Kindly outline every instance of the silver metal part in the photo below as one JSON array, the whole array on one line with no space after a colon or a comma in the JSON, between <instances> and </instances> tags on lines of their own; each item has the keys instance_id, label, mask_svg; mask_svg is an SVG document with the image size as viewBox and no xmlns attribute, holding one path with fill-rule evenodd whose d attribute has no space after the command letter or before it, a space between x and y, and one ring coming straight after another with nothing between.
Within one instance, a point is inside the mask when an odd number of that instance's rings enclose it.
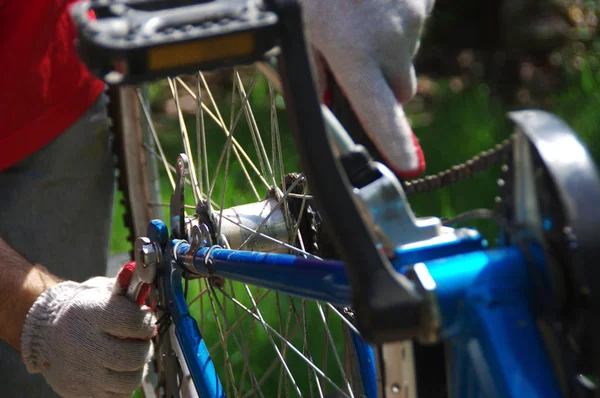
<instances>
[{"instance_id":1,"label":"silver metal part","mask_svg":"<svg viewBox=\"0 0 600 398\"><path fill-rule=\"evenodd\" d=\"M198 398L199 396L188 367L184 357L180 342L175 332L175 325L171 324L169 328L170 339L173 351L176 356L181 369L181 374L178 375L178 384L180 387L179 396L187 398Z\"/></svg>"},{"instance_id":2,"label":"silver metal part","mask_svg":"<svg viewBox=\"0 0 600 398\"><path fill-rule=\"evenodd\" d=\"M149 284L153 282L156 273L156 269L161 260L161 251L157 243L153 242L148 237L140 237L136 239L134 246L134 254L136 266L134 271L126 293L127 298L133 301L137 301L138 296L144 284Z\"/></svg>"},{"instance_id":3,"label":"silver metal part","mask_svg":"<svg viewBox=\"0 0 600 398\"><path fill-rule=\"evenodd\" d=\"M108 26L111 36L124 38L133 31L139 30L143 35L150 37L166 27L173 26L182 26L188 24L195 24L217 20L241 18L255 15L259 9L257 2L253 0L229 0L223 3L207 2L154 11L140 10L123 3L110 4L110 12L118 17L104 18L94 23ZM127 16L125 20L120 17Z\"/></svg>"},{"instance_id":4,"label":"silver metal part","mask_svg":"<svg viewBox=\"0 0 600 398\"><path fill-rule=\"evenodd\" d=\"M362 207L368 209L369 214L365 216L365 220L372 219L373 229L378 235L387 252L393 252L394 248L401 245L427 240L441 235L443 231L440 219L435 217L416 218L411 209L401 185L396 176L384 164L376 163L378 169L382 176L376 180L362 188L354 190L356 197L362 201Z\"/></svg>"},{"instance_id":5,"label":"silver metal part","mask_svg":"<svg viewBox=\"0 0 600 398\"><path fill-rule=\"evenodd\" d=\"M166 26L181 25L193 23L198 23L198 15L204 15L203 21L206 21L240 17L250 12L255 12L256 6L255 1L243 0L231 0L223 4L218 4L204 3L182 7L175 8L158 12L148 12L131 9L130 12L136 13L131 17L135 17L136 25L140 26L140 31L145 35L150 37L158 31Z\"/></svg>"},{"instance_id":6,"label":"silver metal part","mask_svg":"<svg viewBox=\"0 0 600 398\"><path fill-rule=\"evenodd\" d=\"M325 124L327 134L332 144L335 156L341 156L350 153L358 147L347 132L328 107L321 105L321 108Z\"/></svg>"},{"instance_id":7,"label":"silver metal part","mask_svg":"<svg viewBox=\"0 0 600 398\"><path fill-rule=\"evenodd\" d=\"M377 356L383 355L383 368L377 367L379 373L378 378L386 381L379 387L385 391L378 391L378 396L389 398L416 398L416 378L413 342L409 340L405 341L383 344L380 351L376 350ZM382 361L378 360L379 364Z\"/></svg>"},{"instance_id":8,"label":"silver metal part","mask_svg":"<svg viewBox=\"0 0 600 398\"><path fill-rule=\"evenodd\" d=\"M514 172L514 186L513 190L515 197L515 222L520 228L518 229L528 235L527 238L532 238L541 242L543 241L542 221L540 215L536 185L536 177L534 173L534 166L532 161L531 146L529 139L522 132L518 131L514 143L514 164L513 168Z\"/></svg>"},{"instance_id":9,"label":"silver metal part","mask_svg":"<svg viewBox=\"0 0 600 398\"><path fill-rule=\"evenodd\" d=\"M176 185L170 201L170 226L172 235L179 239L183 239L185 236L185 207L184 209L185 201L185 180L189 167L188 157L182 152L178 157L176 165Z\"/></svg>"},{"instance_id":10,"label":"silver metal part","mask_svg":"<svg viewBox=\"0 0 600 398\"><path fill-rule=\"evenodd\" d=\"M440 219L435 217L416 218L410 207L403 189L395 174L384 165L380 163L376 163L378 169L382 176L371 183L359 189L355 189L355 193L360 202L359 207L364 210L364 221L371 220L373 229L377 234L386 251L391 254L396 246L430 239L442 234L442 225ZM350 136L330 110L326 106L321 106L327 132L336 156L342 156L350 153L358 148Z\"/></svg>"},{"instance_id":11,"label":"silver metal part","mask_svg":"<svg viewBox=\"0 0 600 398\"><path fill-rule=\"evenodd\" d=\"M189 234L190 252L195 253L199 249L211 245L211 240L209 227L203 223L191 223L191 231Z\"/></svg>"},{"instance_id":12,"label":"silver metal part","mask_svg":"<svg viewBox=\"0 0 600 398\"><path fill-rule=\"evenodd\" d=\"M223 216L221 228L221 234L224 235L231 249L238 250L254 251L278 253L287 253L289 250L282 245L270 239L268 239L258 234L259 233L285 243L289 243L290 238L283 211L274 198L268 198L262 201L234 207L223 210ZM259 232L254 234L253 231Z\"/></svg>"},{"instance_id":13,"label":"silver metal part","mask_svg":"<svg viewBox=\"0 0 600 398\"><path fill-rule=\"evenodd\" d=\"M441 245L458 240L474 238L480 235L476 230L468 228L459 228L455 229L450 227L442 226L440 229L440 234L431 238L417 242L413 242L400 245L399 248L402 251L410 250L417 247Z\"/></svg>"},{"instance_id":14,"label":"silver metal part","mask_svg":"<svg viewBox=\"0 0 600 398\"><path fill-rule=\"evenodd\" d=\"M407 271L406 276L414 282L425 299L421 313L421 322L420 333L417 337L421 343L432 344L438 342L440 338L441 319L436 294L436 290L437 286L433 278L424 263L416 263Z\"/></svg>"}]
</instances>

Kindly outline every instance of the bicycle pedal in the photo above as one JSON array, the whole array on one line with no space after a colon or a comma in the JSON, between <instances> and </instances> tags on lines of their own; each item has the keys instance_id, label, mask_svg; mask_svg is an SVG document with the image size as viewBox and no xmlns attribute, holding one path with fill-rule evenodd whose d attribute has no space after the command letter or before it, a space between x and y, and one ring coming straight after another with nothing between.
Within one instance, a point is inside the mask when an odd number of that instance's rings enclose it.
<instances>
[{"instance_id":1,"label":"bicycle pedal","mask_svg":"<svg viewBox=\"0 0 600 398\"><path fill-rule=\"evenodd\" d=\"M74 5L71 12L79 33L77 47L81 58L92 72L110 84L133 84L168 76L253 62L264 59L266 53L277 45L276 35L274 30L278 23L278 17L274 12L260 8L251 0L217 0L199 1L179 0L172 2L161 0L131 0L118 2L110 1L80 2Z\"/></svg>"}]
</instances>

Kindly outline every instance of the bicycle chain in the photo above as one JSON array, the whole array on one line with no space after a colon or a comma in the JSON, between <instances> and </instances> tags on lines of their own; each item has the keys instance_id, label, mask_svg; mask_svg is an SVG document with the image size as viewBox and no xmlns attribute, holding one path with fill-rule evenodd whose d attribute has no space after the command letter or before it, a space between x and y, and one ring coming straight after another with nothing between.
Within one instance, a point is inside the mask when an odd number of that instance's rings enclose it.
<instances>
[{"instance_id":1,"label":"bicycle chain","mask_svg":"<svg viewBox=\"0 0 600 398\"><path fill-rule=\"evenodd\" d=\"M467 161L453 166L443 171L417 179L402 182L404 190L407 195L430 192L465 180L477 174L487 170L506 158L506 156L512 153L514 134L511 137L503 141L490 150L480 152L480 153Z\"/></svg>"}]
</instances>

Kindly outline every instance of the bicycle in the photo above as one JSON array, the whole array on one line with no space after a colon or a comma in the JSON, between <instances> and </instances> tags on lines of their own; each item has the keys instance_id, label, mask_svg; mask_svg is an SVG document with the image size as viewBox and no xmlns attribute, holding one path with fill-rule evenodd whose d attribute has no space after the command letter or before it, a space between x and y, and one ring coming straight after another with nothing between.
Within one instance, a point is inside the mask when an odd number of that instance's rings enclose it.
<instances>
[{"instance_id":1,"label":"bicycle","mask_svg":"<svg viewBox=\"0 0 600 398\"><path fill-rule=\"evenodd\" d=\"M585 396L594 392L593 380L581 374L598 374L593 314L596 300L593 230L599 218L593 204L600 196L599 179L589 155L566 125L548 113L529 111L510 115L518 128L513 140L464 167L404 187L382 163L373 162L363 147L357 146L330 111L319 106L303 35L299 6L294 1L272 0L255 9L243 0L189 1L132 0L125 2L80 3L72 10L80 32L79 47L83 60L110 84L126 85L197 70L257 62L269 79L272 157L268 156L247 98L259 81L254 76L247 87L239 70L234 70L233 87L241 99L238 111L232 98L230 125L225 124L203 74L197 74L195 91L182 77L168 78L168 86L174 98L185 151L171 167L141 89L120 88L112 106L124 116L115 127L128 130L123 137L122 178L126 180L135 236L136 280L128 294L134 298L142 283L152 283L154 304L159 317L155 378L144 381L144 394L184 395L208 397L288 394L324 396L331 391L346 396L414 396L419 383L414 367L411 338L430 343L444 341L448 363L447 387L451 396ZM467 216L495 219L504 233L503 243L491 250L476 230L446 228L438 218L415 219L403 191L448 183L485 161L506 156L505 184L515 189L504 196L504 217L480 210ZM304 174L286 174L277 127L276 87L280 83ZM204 113L213 118L226 137L218 162L226 169L209 177ZM232 155L255 198L233 207L224 204ZM196 103L198 162L194 161L178 89L183 89ZM261 329L276 358L257 374L251 368L249 344L256 344L256 329ZM153 157L162 162L173 191L167 207L153 186L160 182ZM252 160L233 132L243 113L257 154ZM315 310L323 326L324 346L316 350L309 338L310 307ZM268 294L274 295L273 327L266 320L273 308L258 308ZM277 55L281 81L277 80L266 60ZM210 325L218 330L218 340L213 346L205 341ZM223 181L219 204L212 200L217 178ZM193 279L198 281L198 297L187 301ZM302 371L290 360L290 350L302 360ZM200 306L198 322L189 314L196 301ZM312 306L281 294L318 301ZM254 180L266 187L266 197L260 196ZM322 261L321 251L341 258ZM169 208L168 226L160 209ZM519 357L520 349L527 349L528 357ZM205 104L206 94L215 111ZM326 375L335 369L337 378Z\"/></svg>"}]
</instances>

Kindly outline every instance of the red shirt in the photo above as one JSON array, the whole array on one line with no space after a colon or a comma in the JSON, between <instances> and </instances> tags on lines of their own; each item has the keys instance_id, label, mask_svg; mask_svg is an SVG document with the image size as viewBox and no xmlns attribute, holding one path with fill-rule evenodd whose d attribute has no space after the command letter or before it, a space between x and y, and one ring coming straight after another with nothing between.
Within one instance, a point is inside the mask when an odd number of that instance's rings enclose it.
<instances>
[{"instance_id":1,"label":"red shirt","mask_svg":"<svg viewBox=\"0 0 600 398\"><path fill-rule=\"evenodd\" d=\"M68 11L70 5L78 0L0 0L0 170L5 169L33 153L54 139L75 122L95 101L104 90L104 83L92 76L78 58L73 44L76 32Z\"/></svg>"}]
</instances>

